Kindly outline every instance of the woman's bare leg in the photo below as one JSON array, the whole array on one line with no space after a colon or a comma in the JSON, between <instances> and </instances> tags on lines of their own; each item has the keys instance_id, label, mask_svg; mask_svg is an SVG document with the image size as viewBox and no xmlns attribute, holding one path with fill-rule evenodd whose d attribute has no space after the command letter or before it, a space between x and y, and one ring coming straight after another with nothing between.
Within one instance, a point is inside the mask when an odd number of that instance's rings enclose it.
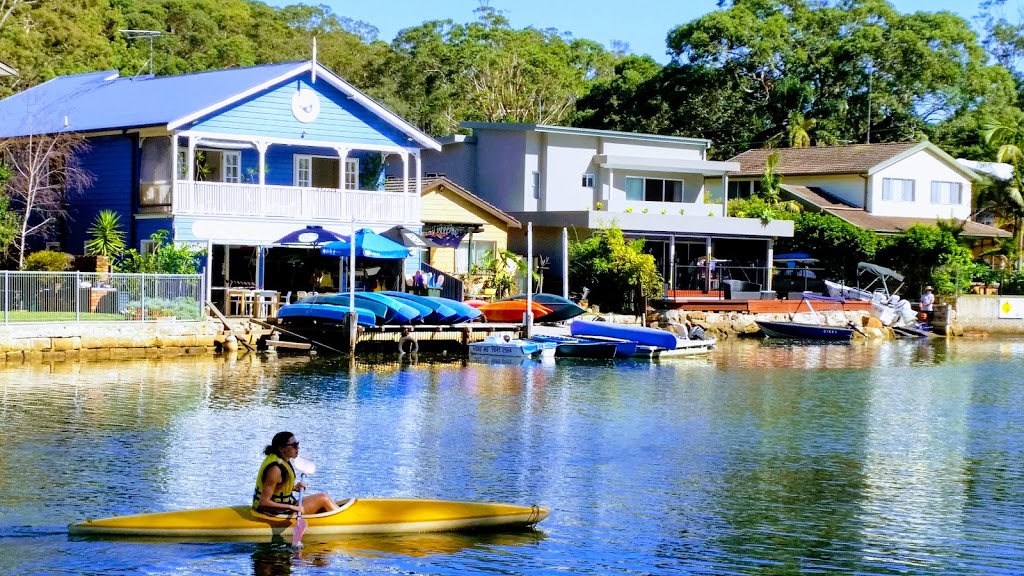
<instances>
[{"instance_id":1,"label":"woman's bare leg","mask_svg":"<svg viewBox=\"0 0 1024 576\"><path fill-rule=\"evenodd\" d=\"M303 514L314 514L322 511L326 512L338 509L340 507L325 493L316 493L303 496L302 505Z\"/></svg>"}]
</instances>

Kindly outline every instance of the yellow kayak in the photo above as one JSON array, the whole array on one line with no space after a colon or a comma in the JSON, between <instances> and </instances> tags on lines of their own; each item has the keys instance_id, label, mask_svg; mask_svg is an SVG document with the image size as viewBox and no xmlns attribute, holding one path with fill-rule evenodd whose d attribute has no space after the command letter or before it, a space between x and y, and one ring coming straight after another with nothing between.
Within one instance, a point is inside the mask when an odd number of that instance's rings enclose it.
<instances>
[{"instance_id":1,"label":"yellow kayak","mask_svg":"<svg viewBox=\"0 0 1024 576\"><path fill-rule=\"evenodd\" d=\"M549 509L536 506L528 507L504 504L421 499L353 499L338 501L340 509L333 512L303 516L307 522L306 535L368 534L407 533L530 527L548 517ZM247 506L235 506L124 516L78 522L68 526L71 535L107 535L128 536L290 538L296 517L264 515Z\"/></svg>"}]
</instances>

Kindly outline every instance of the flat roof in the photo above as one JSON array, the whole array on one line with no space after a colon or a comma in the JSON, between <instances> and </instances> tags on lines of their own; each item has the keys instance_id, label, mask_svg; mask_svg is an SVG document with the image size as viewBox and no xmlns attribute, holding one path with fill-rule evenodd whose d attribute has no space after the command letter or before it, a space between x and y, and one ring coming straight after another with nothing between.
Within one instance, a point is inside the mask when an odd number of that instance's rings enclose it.
<instances>
[{"instance_id":1,"label":"flat roof","mask_svg":"<svg viewBox=\"0 0 1024 576\"><path fill-rule=\"evenodd\" d=\"M611 138L638 140L652 142L698 145L708 148L711 146L711 141L707 139L640 133L559 126L537 124L481 122L470 121L460 123L460 127L472 129L520 131L530 131L571 135Z\"/></svg>"}]
</instances>

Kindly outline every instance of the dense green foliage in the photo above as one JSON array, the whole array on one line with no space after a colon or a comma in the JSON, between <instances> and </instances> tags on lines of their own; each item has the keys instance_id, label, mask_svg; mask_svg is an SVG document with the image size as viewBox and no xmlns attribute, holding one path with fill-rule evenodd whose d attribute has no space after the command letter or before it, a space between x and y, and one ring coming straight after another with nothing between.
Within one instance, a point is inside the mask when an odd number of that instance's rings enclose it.
<instances>
[{"instance_id":1,"label":"dense green foliage","mask_svg":"<svg viewBox=\"0 0 1024 576\"><path fill-rule=\"evenodd\" d=\"M24 270L29 271L38 271L61 272L69 270L73 258L71 255L60 252L47 250L35 252L27 256L24 260Z\"/></svg>"},{"instance_id":2,"label":"dense green foliage","mask_svg":"<svg viewBox=\"0 0 1024 576\"><path fill-rule=\"evenodd\" d=\"M975 265L972 261L971 251L960 243L954 232L944 227L914 225L896 235L886 238L877 255L876 262L902 272L905 276L908 293L919 293L925 285L933 285L937 294L966 293L975 274Z\"/></svg>"},{"instance_id":3,"label":"dense green foliage","mask_svg":"<svg viewBox=\"0 0 1024 576\"><path fill-rule=\"evenodd\" d=\"M114 264L115 271L125 273L172 274L197 274L199 259L204 256L204 252L194 250L187 245L169 242L169 233L165 230L160 230L152 234L150 239L157 244L157 248L151 253L141 254L135 249L131 249L124 253L123 257Z\"/></svg>"},{"instance_id":4,"label":"dense green foliage","mask_svg":"<svg viewBox=\"0 0 1024 576\"><path fill-rule=\"evenodd\" d=\"M623 311L628 307L630 298L639 290L647 299L662 296L663 279L659 273L653 256L643 252L644 240L625 241L623 231L613 225L609 229L597 231L586 240L569 242L569 276L570 290L581 293L585 287L590 289L588 301L607 311Z\"/></svg>"},{"instance_id":5,"label":"dense green foliage","mask_svg":"<svg viewBox=\"0 0 1024 576\"><path fill-rule=\"evenodd\" d=\"M819 260L818 266L824 269L826 277L852 282L856 277L858 263L863 261L870 262L874 260L880 241L877 234L860 228L829 214L814 212L805 212L795 218L794 226L795 234L793 238L779 238L776 244L776 249L779 253L800 251L808 253Z\"/></svg>"}]
</instances>

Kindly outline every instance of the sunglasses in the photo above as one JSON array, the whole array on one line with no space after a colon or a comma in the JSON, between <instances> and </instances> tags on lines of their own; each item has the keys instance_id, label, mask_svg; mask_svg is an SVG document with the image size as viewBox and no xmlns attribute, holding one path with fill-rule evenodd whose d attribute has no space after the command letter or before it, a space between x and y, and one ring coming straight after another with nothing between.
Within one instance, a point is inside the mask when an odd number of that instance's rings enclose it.
<instances>
[{"instance_id":1,"label":"sunglasses","mask_svg":"<svg viewBox=\"0 0 1024 576\"><path fill-rule=\"evenodd\" d=\"M299 442L295 442L293 443L289 443L285 444L285 447L293 447L297 449L299 448Z\"/></svg>"}]
</instances>

